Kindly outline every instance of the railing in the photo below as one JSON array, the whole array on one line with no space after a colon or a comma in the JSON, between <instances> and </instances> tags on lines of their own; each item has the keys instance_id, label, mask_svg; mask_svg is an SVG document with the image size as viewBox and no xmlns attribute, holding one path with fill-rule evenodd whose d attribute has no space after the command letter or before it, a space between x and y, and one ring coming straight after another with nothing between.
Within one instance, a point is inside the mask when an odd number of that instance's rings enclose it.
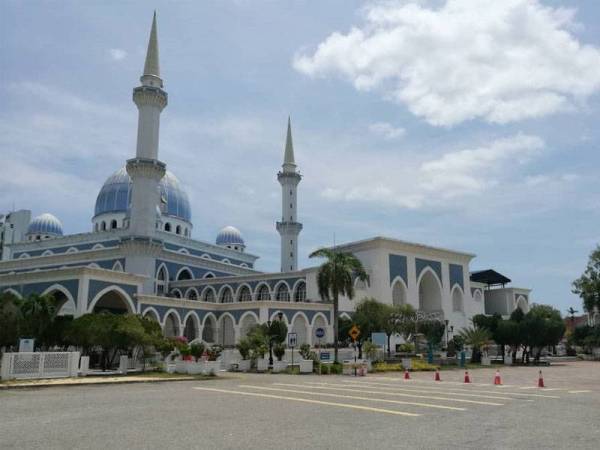
<instances>
[{"instance_id":1,"label":"railing","mask_svg":"<svg viewBox=\"0 0 600 450\"><path fill-rule=\"evenodd\" d=\"M1 380L12 379L54 378L77 376L79 368L79 362L80 352L22 352L20 353L4 353L2 361L1 376Z\"/></svg>"}]
</instances>

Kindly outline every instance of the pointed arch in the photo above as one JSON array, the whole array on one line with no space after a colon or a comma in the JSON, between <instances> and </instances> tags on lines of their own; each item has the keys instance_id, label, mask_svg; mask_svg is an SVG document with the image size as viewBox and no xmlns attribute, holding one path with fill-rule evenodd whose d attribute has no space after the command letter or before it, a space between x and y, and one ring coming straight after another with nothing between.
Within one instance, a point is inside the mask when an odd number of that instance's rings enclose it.
<instances>
[{"instance_id":1,"label":"pointed arch","mask_svg":"<svg viewBox=\"0 0 600 450\"><path fill-rule=\"evenodd\" d=\"M70 247L66 252L68 254L77 253L79 250L78 249L74 247Z\"/></svg>"},{"instance_id":2,"label":"pointed arch","mask_svg":"<svg viewBox=\"0 0 600 450\"><path fill-rule=\"evenodd\" d=\"M181 319L178 312L175 309L171 308L166 313L163 320L163 332L166 337L175 337L180 336L181 323Z\"/></svg>"},{"instance_id":3,"label":"pointed arch","mask_svg":"<svg viewBox=\"0 0 600 450\"><path fill-rule=\"evenodd\" d=\"M124 272L124 269L120 261L116 261L113 266L112 269L113 271Z\"/></svg>"},{"instance_id":4,"label":"pointed arch","mask_svg":"<svg viewBox=\"0 0 600 450\"><path fill-rule=\"evenodd\" d=\"M306 289L306 282L304 279L300 279L294 284L293 293L294 291L293 298L294 302L304 302L307 300Z\"/></svg>"},{"instance_id":5,"label":"pointed arch","mask_svg":"<svg viewBox=\"0 0 600 450\"><path fill-rule=\"evenodd\" d=\"M200 325L200 321L198 316L195 311L189 311L186 315L183 320L183 324L184 328L183 336L187 338L188 342L190 342L198 338L199 336Z\"/></svg>"},{"instance_id":6,"label":"pointed arch","mask_svg":"<svg viewBox=\"0 0 600 450\"><path fill-rule=\"evenodd\" d=\"M212 286L206 286L202 293L202 300L206 302L212 303L216 303L217 298L217 294L215 290Z\"/></svg>"},{"instance_id":7,"label":"pointed arch","mask_svg":"<svg viewBox=\"0 0 600 450\"><path fill-rule=\"evenodd\" d=\"M156 295L161 296L168 292L169 273L166 264L162 263L158 268L156 273L155 286Z\"/></svg>"},{"instance_id":8,"label":"pointed arch","mask_svg":"<svg viewBox=\"0 0 600 450\"><path fill-rule=\"evenodd\" d=\"M294 315L291 322L292 324L292 332L295 332L297 335L297 340L298 346L309 343L308 328L309 323L307 316L301 310Z\"/></svg>"},{"instance_id":9,"label":"pointed arch","mask_svg":"<svg viewBox=\"0 0 600 450\"><path fill-rule=\"evenodd\" d=\"M160 324L161 323L160 318L160 316L157 310L153 307L149 306L144 309L142 313L142 317L149 318L155 321Z\"/></svg>"},{"instance_id":10,"label":"pointed arch","mask_svg":"<svg viewBox=\"0 0 600 450\"><path fill-rule=\"evenodd\" d=\"M209 343L215 343L216 341L217 322L216 318L213 313L208 313L204 318L202 332L202 341Z\"/></svg>"},{"instance_id":11,"label":"pointed arch","mask_svg":"<svg viewBox=\"0 0 600 450\"><path fill-rule=\"evenodd\" d=\"M313 342L322 338L318 338L316 335L316 330L319 328L323 328L325 331L325 335L324 339L326 340L328 339L327 320L324 314L318 313L313 317L312 326L312 330L313 334L312 336Z\"/></svg>"},{"instance_id":12,"label":"pointed arch","mask_svg":"<svg viewBox=\"0 0 600 450\"><path fill-rule=\"evenodd\" d=\"M101 268L98 264L94 263L91 263L87 265L88 268L99 269Z\"/></svg>"},{"instance_id":13,"label":"pointed arch","mask_svg":"<svg viewBox=\"0 0 600 450\"><path fill-rule=\"evenodd\" d=\"M191 288L190 288L186 291L185 298L191 300L198 300L200 297L197 289L193 287Z\"/></svg>"},{"instance_id":14,"label":"pointed arch","mask_svg":"<svg viewBox=\"0 0 600 450\"><path fill-rule=\"evenodd\" d=\"M216 278L216 277L213 272L208 272L203 275L204 280L205 279L210 278Z\"/></svg>"},{"instance_id":15,"label":"pointed arch","mask_svg":"<svg viewBox=\"0 0 600 450\"><path fill-rule=\"evenodd\" d=\"M113 310L124 313L135 313L136 309L132 299L129 296L122 288L116 285L111 285L99 291L90 303L88 309L89 312L94 312L96 308Z\"/></svg>"},{"instance_id":16,"label":"pointed arch","mask_svg":"<svg viewBox=\"0 0 600 450\"><path fill-rule=\"evenodd\" d=\"M519 295L515 303L515 309L521 309L522 313L526 313L529 311L528 304L526 297L522 295Z\"/></svg>"},{"instance_id":17,"label":"pointed arch","mask_svg":"<svg viewBox=\"0 0 600 450\"><path fill-rule=\"evenodd\" d=\"M255 292L255 297L256 301L270 301L272 297L271 291L268 284L265 282L260 282L257 286Z\"/></svg>"},{"instance_id":18,"label":"pointed arch","mask_svg":"<svg viewBox=\"0 0 600 450\"><path fill-rule=\"evenodd\" d=\"M421 273L417 282L419 299L419 310L430 312L438 312L442 311L442 285L437 275L430 267L426 267Z\"/></svg>"},{"instance_id":19,"label":"pointed arch","mask_svg":"<svg viewBox=\"0 0 600 450\"><path fill-rule=\"evenodd\" d=\"M239 321L240 333L240 338L245 338L251 328L259 323L259 319L254 312L248 311L242 315Z\"/></svg>"},{"instance_id":20,"label":"pointed arch","mask_svg":"<svg viewBox=\"0 0 600 450\"><path fill-rule=\"evenodd\" d=\"M185 248L180 248L177 252L181 254L188 255L191 253Z\"/></svg>"},{"instance_id":21,"label":"pointed arch","mask_svg":"<svg viewBox=\"0 0 600 450\"><path fill-rule=\"evenodd\" d=\"M274 289L275 293L275 299L276 301L280 301L289 302L290 300L290 288L286 281L282 280L282 281L278 282Z\"/></svg>"},{"instance_id":22,"label":"pointed arch","mask_svg":"<svg viewBox=\"0 0 600 450\"><path fill-rule=\"evenodd\" d=\"M43 252L41 256L50 256L54 255L54 252L53 251L48 249Z\"/></svg>"},{"instance_id":23,"label":"pointed arch","mask_svg":"<svg viewBox=\"0 0 600 450\"><path fill-rule=\"evenodd\" d=\"M455 284L452 289L451 293L452 303L452 311L455 312L464 313L464 294L461 287L457 284Z\"/></svg>"},{"instance_id":24,"label":"pointed arch","mask_svg":"<svg viewBox=\"0 0 600 450\"><path fill-rule=\"evenodd\" d=\"M19 258L17 259L25 259L30 258L30 255L27 253L22 253L23 254L19 255Z\"/></svg>"},{"instance_id":25,"label":"pointed arch","mask_svg":"<svg viewBox=\"0 0 600 450\"><path fill-rule=\"evenodd\" d=\"M186 267L181 268L177 273L175 278L177 281L194 279L194 276L192 270L186 266Z\"/></svg>"},{"instance_id":26,"label":"pointed arch","mask_svg":"<svg viewBox=\"0 0 600 450\"><path fill-rule=\"evenodd\" d=\"M481 289L476 289L473 293L473 300L477 302L481 302L483 299L483 295Z\"/></svg>"},{"instance_id":27,"label":"pointed arch","mask_svg":"<svg viewBox=\"0 0 600 450\"><path fill-rule=\"evenodd\" d=\"M22 299L23 298L21 294L19 292L12 288L7 288L2 291L2 293L6 293L11 294L20 299Z\"/></svg>"},{"instance_id":28,"label":"pointed arch","mask_svg":"<svg viewBox=\"0 0 600 450\"><path fill-rule=\"evenodd\" d=\"M105 248L104 245L103 245L99 243L95 244L92 248L92 250L100 250Z\"/></svg>"},{"instance_id":29,"label":"pointed arch","mask_svg":"<svg viewBox=\"0 0 600 450\"><path fill-rule=\"evenodd\" d=\"M201 255L202 260L203 259L210 260L212 259L210 255L206 253L205 253Z\"/></svg>"},{"instance_id":30,"label":"pointed arch","mask_svg":"<svg viewBox=\"0 0 600 450\"><path fill-rule=\"evenodd\" d=\"M60 284L54 284L42 291L42 295L49 295L55 297L56 305L57 315L75 315L77 307L76 302L70 291Z\"/></svg>"},{"instance_id":31,"label":"pointed arch","mask_svg":"<svg viewBox=\"0 0 600 450\"><path fill-rule=\"evenodd\" d=\"M183 298L183 295L180 289L176 288L171 291L171 296L176 297L174 298L179 298L179 299Z\"/></svg>"},{"instance_id":32,"label":"pointed arch","mask_svg":"<svg viewBox=\"0 0 600 450\"><path fill-rule=\"evenodd\" d=\"M219 303L233 303L234 299L233 293L233 289L229 285L225 285L220 289L218 299L219 297Z\"/></svg>"},{"instance_id":33,"label":"pointed arch","mask_svg":"<svg viewBox=\"0 0 600 450\"><path fill-rule=\"evenodd\" d=\"M236 295L236 301L239 302L248 302L252 301L252 290L250 286L246 283L239 285L238 287Z\"/></svg>"},{"instance_id":34,"label":"pointed arch","mask_svg":"<svg viewBox=\"0 0 600 450\"><path fill-rule=\"evenodd\" d=\"M394 279L392 286L392 304L395 306L403 305L407 303L407 287L403 279L399 276Z\"/></svg>"},{"instance_id":35,"label":"pointed arch","mask_svg":"<svg viewBox=\"0 0 600 450\"><path fill-rule=\"evenodd\" d=\"M220 324L219 329L219 343L224 347L233 347L235 344L235 320L233 316L229 313L225 313L221 315L219 320Z\"/></svg>"}]
</instances>

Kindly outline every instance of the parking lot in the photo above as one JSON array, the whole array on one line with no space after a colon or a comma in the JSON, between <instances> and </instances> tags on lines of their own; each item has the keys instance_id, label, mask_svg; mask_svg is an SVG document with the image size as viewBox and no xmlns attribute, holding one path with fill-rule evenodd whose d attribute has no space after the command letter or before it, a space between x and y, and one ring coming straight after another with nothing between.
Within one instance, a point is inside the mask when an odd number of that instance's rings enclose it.
<instances>
[{"instance_id":1,"label":"parking lot","mask_svg":"<svg viewBox=\"0 0 600 450\"><path fill-rule=\"evenodd\" d=\"M577 362L542 369L546 388L537 389L538 368L502 368L503 386L493 386L494 369L480 369L470 372L472 383L463 384L463 371L442 371L442 382L433 381L433 373L415 373L410 380L404 380L401 373L377 374L358 378L345 376L237 375L206 381L57 388L0 392L0 435L3 448L182 448L375 448L566 448L597 448L600 437L597 414L600 403L600 364Z\"/></svg>"}]
</instances>

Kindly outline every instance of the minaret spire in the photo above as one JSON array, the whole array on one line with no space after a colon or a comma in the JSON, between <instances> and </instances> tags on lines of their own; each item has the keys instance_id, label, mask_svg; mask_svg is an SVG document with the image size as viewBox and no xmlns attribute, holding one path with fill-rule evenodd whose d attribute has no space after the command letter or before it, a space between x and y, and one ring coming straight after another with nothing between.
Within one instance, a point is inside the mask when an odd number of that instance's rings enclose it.
<instances>
[{"instance_id":1,"label":"minaret spire","mask_svg":"<svg viewBox=\"0 0 600 450\"><path fill-rule=\"evenodd\" d=\"M160 76L159 51L158 46L157 28L156 11L154 11L151 30L147 50L143 73L142 77L140 79L143 85L147 85L154 86L158 82L158 86L162 88L162 80ZM156 82L153 85L152 81Z\"/></svg>"},{"instance_id":2,"label":"minaret spire","mask_svg":"<svg viewBox=\"0 0 600 450\"><path fill-rule=\"evenodd\" d=\"M288 116L288 122L284 158L282 169L277 175L278 180L282 188L282 212L281 221L276 222L276 227L281 237L281 272L297 271L298 236L302 228L302 224L297 221L297 186L301 180L301 176L297 171L294 156L291 127L291 121Z\"/></svg>"},{"instance_id":3,"label":"minaret spire","mask_svg":"<svg viewBox=\"0 0 600 450\"><path fill-rule=\"evenodd\" d=\"M288 120L286 142L285 147L283 167L284 171L295 171L295 166L296 168L294 157L294 153L292 136L291 125L291 120L288 115Z\"/></svg>"}]
</instances>

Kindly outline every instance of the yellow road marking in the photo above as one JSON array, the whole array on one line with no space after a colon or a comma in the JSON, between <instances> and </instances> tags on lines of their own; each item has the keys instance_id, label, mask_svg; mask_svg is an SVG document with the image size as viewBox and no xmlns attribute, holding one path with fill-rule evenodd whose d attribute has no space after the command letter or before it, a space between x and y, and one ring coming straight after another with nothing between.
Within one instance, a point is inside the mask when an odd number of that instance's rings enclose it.
<instances>
[{"instance_id":1,"label":"yellow road marking","mask_svg":"<svg viewBox=\"0 0 600 450\"><path fill-rule=\"evenodd\" d=\"M444 401L465 403L496 406L503 406L502 403L489 402L472 400L441 397L422 395L417 395L395 392L366 390L362 389L359 392L375 394L399 396L413 398L439 400ZM310 383L310 385L297 385L281 383L273 383L276 385L295 387L308 387L316 389L334 390L339 391L356 392L358 389L335 387L339 385L330 385L326 383Z\"/></svg>"},{"instance_id":2,"label":"yellow road marking","mask_svg":"<svg viewBox=\"0 0 600 450\"><path fill-rule=\"evenodd\" d=\"M359 382L348 381L344 380L343 383L354 386L359 386L364 385L370 387L374 387L384 389L392 389L404 392L409 392L444 395L466 397L484 398L498 400L514 400L514 398L497 395L493 395L447 391L443 390L437 391L425 388L416 388L379 383Z\"/></svg>"},{"instance_id":3,"label":"yellow road marking","mask_svg":"<svg viewBox=\"0 0 600 450\"><path fill-rule=\"evenodd\" d=\"M406 401L385 399L366 397L355 396L320 392L316 392L297 390L265 387L250 385L239 385L240 388L249 388L254 389L275 391L322 396L360 400L379 402L408 405L451 410L461 411L465 411L467 408L429 404L429 403L412 402Z\"/></svg>"},{"instance_id":4,"label":"yellow road marking","mask_svg":"<svg viewBox=\"0 0 600 450\"><path fill-rule=\"evenodd\" d=\"M503 392L494 392L470 389L466 392L462 390L454 391L448 391L440 387L430 387L408 386L404 383L400 384L394 384L378 382L343 380L344 383L356 385L363 384L374 386L388 386L403 390L417 392L446 393L453 395L476 397L482 397L496 399L507 399L508 397L497 396L498 394L504 396L508 395L529 397L550 398L558 399L561 397L551 395L522 393L502 391Z\"/></svg>"},{"instance_id":5,"label":"yellow road marking","mask_svg":"<svg viewBox=\"0 0 600 450\"><path fill-rule=\"evenodd\" d=\"M247 392L203 387L195 387L192 389L207 391L230 394L267 398L282 400L294 401L298 402L331 406L375 412L411 417L419 417L421 414L398 411L351 404L343 403L331 402L309 399L274 395L272 394L266 394L251 392Z\"/></svg>"}]
</instances>

